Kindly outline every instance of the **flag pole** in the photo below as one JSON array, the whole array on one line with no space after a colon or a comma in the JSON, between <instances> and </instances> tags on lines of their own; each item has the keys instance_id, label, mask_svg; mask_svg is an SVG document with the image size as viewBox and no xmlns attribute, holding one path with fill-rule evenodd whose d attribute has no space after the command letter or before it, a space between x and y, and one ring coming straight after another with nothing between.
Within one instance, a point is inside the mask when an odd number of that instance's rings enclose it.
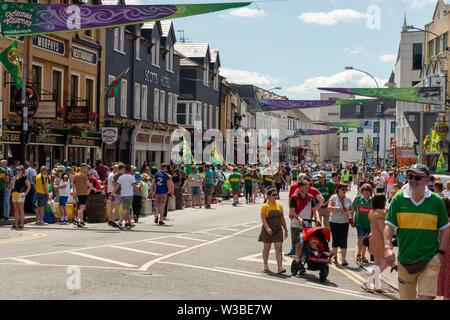
<instances>
[{"instance_id":1,"label":"flag pole","mask_svg":"<svg viewBox=\"0 0 450 320\"><path fill-rule=\"evenodd\" d=\"M23 54L22 77L22 89L21 93L22 109L22 119L21 142L21 147L20 160L22 165L24 164L26 151L26 141L28 130L28 107L26 104L26 94L27 72L27 66L28 44L28 36L24 36L24 50Z\"/></svg>"}]
</instances>

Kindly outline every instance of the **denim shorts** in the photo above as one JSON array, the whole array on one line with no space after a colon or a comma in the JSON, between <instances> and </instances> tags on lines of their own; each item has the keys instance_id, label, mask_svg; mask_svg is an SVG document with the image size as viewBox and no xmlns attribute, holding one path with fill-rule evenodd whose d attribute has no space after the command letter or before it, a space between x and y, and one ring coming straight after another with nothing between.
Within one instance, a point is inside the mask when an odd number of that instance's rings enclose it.
<instances>
[{"instance_id":1,"label":"denim shorts","mask_svg":"<svg viewBox=\"0 0 450 320\"><path fill-rule=\"evenodd\" d=\"M199 196L200 198L201 194L201 190L200 186L192 186L191 189L191 193L192 197L197 196Z\"/></svg>"},{"instance_id":2,"label":"denim shorts","mask_svg":"<svg viewBox=\"0 0 450 320\"><path fill-rule=\"evenodd\" d=\"M59 199L59 204L60 208L62 206L66 206L66 204L68 200L69 197L65 196L60 196Z\"/></svg>"},{"instance_id":3,"label":"denim shorts","mask_svg":"<svg viewBox=\"0 0 450 320\"><path fill-rule=\"evenodd\" d=\"M43 207L45 208L48 204L48 196L45 194L36 193L37 208L38 207Z\"/></svg>"},{"instance_id":4,"label":"denim shorts","mask_svg":"<svg viewBox=\"0 0 450 320\"><path fill-rule=\"evenodd\" d=\"M356 226L357 233L358 237L364 237L370 233L370 229L365 229L364 227L360 226Z\"/></svg>"}]
</instances>

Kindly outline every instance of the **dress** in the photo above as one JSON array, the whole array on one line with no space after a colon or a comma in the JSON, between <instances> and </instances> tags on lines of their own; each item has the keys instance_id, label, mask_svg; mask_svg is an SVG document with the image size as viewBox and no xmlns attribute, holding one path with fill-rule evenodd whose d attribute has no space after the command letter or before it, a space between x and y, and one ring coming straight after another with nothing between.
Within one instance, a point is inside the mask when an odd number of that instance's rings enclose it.
<instances>
[{"instance_id":1,"label":"dress","mask_svg":"<svg viewBox=\"0 0 450 320\"><path fill-rule=\"evenodd\" d=\"M267 222L269 226L272 231L272 235L268 234L263 224L258 241L266 243L279 243L283 242L282 218L283 214L283 207L277 203L273 204L267 203L262 206L261 213L265 213Z\"/></svg>"},{"instance_id":2,"label":"dress","mask_svg":"<svg viewBox=\"0 0 450 320\"><path fill-rule=\"evenodd\" d=\"M443 262L441 265L439 274L438 279L438 289L437 296L443 296L446 298L450 298L450 238L449 240Z\"/></svg>"},{"instance_id":3,"label":"dress","mask_svg":"<svg viewBox=\"0 0 450 320\"><path fill-rule=\"evenodd\" d=\"M376 210L370 212L369 216L371 232L371 236L369 239L369 250L370 254L374 256L375 259L380 260L384 260L384 239L383 232L379 228L377 222L379 220L385 221L386 216L386 212L383 210Z\"/></svg>"}]
</instances>

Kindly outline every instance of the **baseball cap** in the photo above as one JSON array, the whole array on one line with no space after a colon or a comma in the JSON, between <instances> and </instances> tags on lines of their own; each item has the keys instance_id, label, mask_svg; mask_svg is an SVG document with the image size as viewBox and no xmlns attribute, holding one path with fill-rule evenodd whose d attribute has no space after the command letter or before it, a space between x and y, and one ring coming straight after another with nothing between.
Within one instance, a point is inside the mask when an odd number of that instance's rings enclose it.
<instances>
[{"instance_id":1,"label":"baseball cap","mask_svg":"<svg viewBox=\"0 0 450 320\"><path fill-rule=\"evenodd\" d=\"M136 181L136 182L140 182L142 179L142 177L140 173L138 172L136 172L134 176Z\"/></svg>"},{"instance_id":2,"label":"baseball cap","mask_svg":"<svg viewBox=\"0 0 450 320\"><path fill-rule=\"evenodd\" d=\"M64 169L63 168L59 168L58 167L57 172L64 172Z\"/></svg>"},{"instance_id":3,"label":"baseball cap","mask_svg":"<svg viewBox=\"0 0 450 320\"><path fill-rule=\"evenodd\" d=\"M324 171L320 171L318 174L318 176L319 178L326 177L326 172Z\"/></svg>"},{"instance_id":4,"label":"baseball cap","mask_svg":"<svg viewBox=\"0 0 450 320\"><path fill-rule=\"evenodd\" d=\"M65 171L70 171L73 169L69 166L65 168Z\"/></svg>"},{"instance_id":5,"label":"baseball cap","mask_svg":"<svg viewBox=\"0 0 450 320\"><path fill-rule=\"evenodd\" d=\"M416 164L407 169L407 172L412 171L420 174L424 173L425 174L428 176L430 176L430 170L425 165L421 164Z\"/></svg>"}]
</instances>

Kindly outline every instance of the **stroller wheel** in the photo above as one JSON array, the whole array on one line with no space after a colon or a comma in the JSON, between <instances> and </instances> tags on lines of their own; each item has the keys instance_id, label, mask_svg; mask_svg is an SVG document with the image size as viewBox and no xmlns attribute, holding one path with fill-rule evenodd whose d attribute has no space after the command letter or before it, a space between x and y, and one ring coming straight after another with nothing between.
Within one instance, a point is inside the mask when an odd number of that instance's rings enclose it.
<instances>
[{"instance_id":1,"label":"stroller wheel","mask_svg":"<svg viewBox=\"0 0 450 320\"><path fill-rule=\"evenodd\" d=\"M291 272L292 276L296 276L298 272L299 268L299 266L295 259L292 261L291 268Z\"/></svg>"},{"instance_id":2,"label":"stroller wheel","mask_svg":"<svg viewBox=\"0 0 450 320\"><path fill-rule=\"evenodd\" d=\"M319 274L319 278L322 283L324 283L326 280L329 273L329 267L326 263L320 270Z\"/></svg>"}]
</instances>

